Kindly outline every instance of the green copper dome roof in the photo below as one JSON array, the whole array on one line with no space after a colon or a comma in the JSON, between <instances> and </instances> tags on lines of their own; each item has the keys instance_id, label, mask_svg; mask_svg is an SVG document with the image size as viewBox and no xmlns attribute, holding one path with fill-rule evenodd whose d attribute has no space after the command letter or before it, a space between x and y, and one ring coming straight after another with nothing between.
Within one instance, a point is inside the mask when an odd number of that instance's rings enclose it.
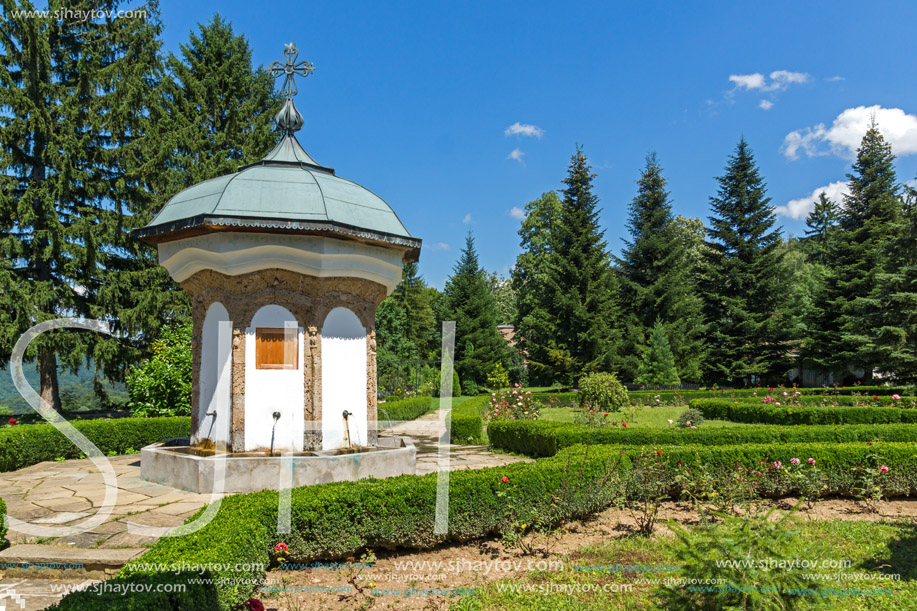
<instances>
[{"instance_id":1,"label":"green copper dome roof","mask_svg":"<svg viewBox=\"0 0 917 611\"><path fill-rule=\"evenodd\" d=\"M284 49L285 63L275 62L271 69L272 75L285 78L281 93L288 98L273 119L284 135L276 147L261 161L242 167L237 172L202 182L180 192L169 200L150 224L134 233L137 237L154 244L220 231L324 235L373 243L394 245L405 249L404 260L418 260L421 241L410 234L392 209L378 196L356 183L336 176L333 169L318 164L301 146L293 134L305 124L292 99L296 92L294 76L308 76L314 69L310 62L297 62L298 52L291 42Z\"/></svg>"},{"instance_id":2,"label":"green copper dome roof","mask_svg":"<svg viewBox=\"0 0 917 611\"><path fill-rule=\"evenodd\" d=\"M408 246L411 250L420 248L420 240L412 236L386 202L369 190L352 181L335 176L332 169L321 166L308 155L292 134L287 134L262 161L242 167L238 172L205 181L182 191L170 199L150 224L137 232L137 236L153 243L184 237L197 226L202 234L205 226L244 227L270 233L273 228L288 233L338 233Z\"/></svg>"}]
</instances>

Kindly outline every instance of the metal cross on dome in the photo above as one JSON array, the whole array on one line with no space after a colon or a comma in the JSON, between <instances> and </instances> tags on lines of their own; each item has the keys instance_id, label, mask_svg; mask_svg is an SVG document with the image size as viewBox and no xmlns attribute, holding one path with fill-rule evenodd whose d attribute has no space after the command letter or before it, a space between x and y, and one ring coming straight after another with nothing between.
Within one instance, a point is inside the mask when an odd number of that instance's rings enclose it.
<instances>
[{"instance_id":1,"label":"metal cross on dome","mask_svg":"<svg viewBox=\"0 0 917 611\"><path fill-rule=\"evenodd\" d=\"M285 45L283 53L286 60L285 64L278 61L273 62L270 69L271 75L275 78L285 75L281 90L281 94L285 95L289 100L298 93L294 78L296 74L305 77L314 71L313 64L305 60L298 62L296 61L299 53L295 44L291 42Z\"/></svg>"}]
</instances>

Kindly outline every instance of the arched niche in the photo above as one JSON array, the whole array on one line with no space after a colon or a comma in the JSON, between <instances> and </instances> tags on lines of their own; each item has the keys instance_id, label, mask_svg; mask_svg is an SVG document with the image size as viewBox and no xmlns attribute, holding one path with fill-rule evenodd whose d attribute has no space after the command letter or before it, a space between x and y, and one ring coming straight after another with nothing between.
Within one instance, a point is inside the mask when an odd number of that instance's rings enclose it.
<instances>
[{"instance_id":1,"label":"arched niche","mask_svg":"<svg viewBox=\"0 0 917 611\"><path fill-rule=\"evenodd\" d=\"M208 308L203 324L201 336L201 348L197 426L192 439L193 443L212 442L216 447L225 448L230 441L232 327L226 307L216 301Z\"/></svg>"},{"instance_id":2,"label":"arched niche","mask_svg":"<svg viewBox=\"0 0 917 611\"><path fill-rule=\"evenodd\" d=\"M245 333L245 415L244 447L246 451L301 451L303 447L304 413L304 359L303 330L296 318L288 309L275 304L262 306L254 315ZM280 415L277 419L273 417L276 412Z\"/></svg>"},{"instance_id":3,"label":"arched niche","mask_svg":"<svg viewBox=\"0 0 917 611\"><path fill-rule=\"evenodd\" d=\"M368 445L367 384L367 361L366 330L354 312L344 307L338 307L329 311L321 330L322 446L324 450L338 449L347 446L347 430L351 445ZM350 413L345 422L343 411Z\"/></svg>"}]
</instances>

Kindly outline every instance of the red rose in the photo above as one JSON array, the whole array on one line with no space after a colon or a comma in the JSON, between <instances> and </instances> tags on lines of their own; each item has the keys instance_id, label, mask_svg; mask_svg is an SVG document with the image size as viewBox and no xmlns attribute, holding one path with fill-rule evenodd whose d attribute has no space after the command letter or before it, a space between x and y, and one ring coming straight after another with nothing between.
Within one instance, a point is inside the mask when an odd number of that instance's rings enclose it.
<instances>
[{"instance_id":1,"label":"red rose","mask_svg":"<svg viewBox=\"0 0 917 611\"><path fill-rule=\"evenodd\" d=\"M508 477L504 476L501 479L502 483L508 483Z\"/></svg>"},{"instance_id":2,"label":"red rose","mask_svg":"<svg viewBox=\"0 0 917 611\"><path fill-rule=\"evenodd\" d=\"M682 461L678 461L677 464L678 466L682 466Z\"/></svg>"},{"instance_id":3,"label":"red rose","mask_svg":"<svg viewBox=\"0 0 917 611\"><path fill-rule=\"evenodd\" d=\"M773 391L775 390L772 386L771 388L770 386L769 391Z\"/></svg>"},{"instance_id":4,"label":"red rose","mask_svg":"<svg viewBox=\"0 0 917 611\"><path fill-rule=\"evenodd\" d=\"M9 425L15 425L19 422L14 418L10 418L8 422Z\"/></svg>"},{"instance_id":5,"label":"red rose","mask_svg":"<svg viewBox=\"0 0 917 611\"><path fill-rule=\"evenodd\" d=\"M626 422L622 422L622 427L626 428L627 427L627 423Z\"/></svg>"},{"instance_id":6,"label":"red rose","mask_svg":"<svg viewBox=\"0 0 917 611\"><path fill-rule=\"evenodd\" d=\"M877 396L872 397L875 399L873 400L877 400L880 398Z\"/></svg>"},{"instance_id":7,"label":"red rose","mask_svg":"<svg viewBox=\"0 0 917 611\"><path fill-rule=\"evenodd\" d=\"M245 603L245 607L251 611L265 611L265 607L261 601L257 599L251 598Z\"/></svg>"},{"instance_id":8,"label":"red rose","mask_svg":"<svg viewBox=\"0 0 917 611\"><path fill-rule=\"evenodd\" d=\"M610 413L605 413L604 415L606 418L609 414Z\"/></svg>"},{"instance_id":9,"label":"red rose","mask_svg":"<svg viewBox=\"0 0 917 611\"><path fill-rule=\"evenodd\" d=\"M657 454L660 455L664 454L661 452L663 451L658 450L657 449Z\"/></svg>"}]
</instances>

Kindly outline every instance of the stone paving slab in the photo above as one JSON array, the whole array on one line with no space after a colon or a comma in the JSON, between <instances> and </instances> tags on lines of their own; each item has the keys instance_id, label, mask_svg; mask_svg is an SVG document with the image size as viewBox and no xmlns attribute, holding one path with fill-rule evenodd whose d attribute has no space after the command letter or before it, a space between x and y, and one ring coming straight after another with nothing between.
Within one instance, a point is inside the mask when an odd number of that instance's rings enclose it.
<instances>
[{"instance_id":1,"label":"stone paving slab","mask_svg":"<svg viewBox=\"0 0 917 611\"><path fill-rule=\"evenodd\" d=\"M83 549L71 546L36 544L13 545L0 552L0 563L37 564L45 563L64 564L82 564L85 570L95 570L118 569L147 550L143 548L101 549Z\"/></svg>"},{"instance_id":2,"label":"stone paving slab","mask_svg":"<svg viewBox=\"0 0 917 611\"><path fill-rule=\"evenodd\" d=\"M0 608L5 605L8 611L38 611L58 602L63 594L55 593L52 588L62 589L66 587L77 588L86 587L99 581L82 578L78 579L42 579L0 579Z\"/></svg>"}]
</instances>

